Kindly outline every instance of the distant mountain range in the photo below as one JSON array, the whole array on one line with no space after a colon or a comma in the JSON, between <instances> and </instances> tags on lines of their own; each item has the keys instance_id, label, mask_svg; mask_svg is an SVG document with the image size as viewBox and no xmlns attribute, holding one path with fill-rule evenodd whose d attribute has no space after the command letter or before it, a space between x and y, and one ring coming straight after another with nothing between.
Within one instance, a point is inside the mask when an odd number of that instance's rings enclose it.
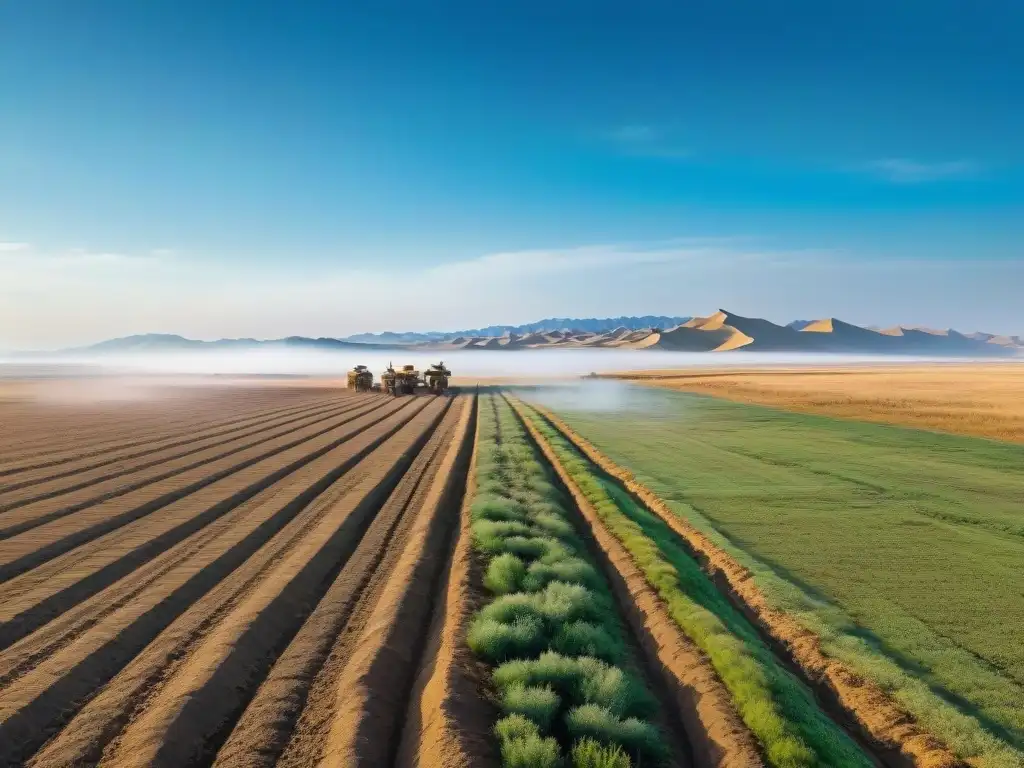
<instances>
[{"instance_id":1,"label":"distant mountain range","mask_svg":"<svg viewBox=\"0 0 1024 768\"><path fill-rule=\"evenodd\" d=\"M375 334L365 333L343 337L343 341L367 343L410 344L443 341L459 337L498 337L510 334L520 335L538 332L574 330L578 332L605 333L621 327L632 330L673 327L687 321L691 317L647 316L614 318L549 318L532 323L514 326L508 325L494 325L482 328L452 332L406 332L402 333L388 332Z\"/></svg>"},{"instance_id":2,"label":"distant mountain range","mask_svg":"<svg viewBox=\"0 0 1024 768\"><path fill-rule=\"evenodd\" d=\"M91 346L65 350L58 354L97 354L211 350L274 347L338 350L499 350L593 348L650 349L702 352L752 351L963 357L1004 356L1024 355L1024 338L980 332L965 334L956 331L904 326L890 328L860 327L835 318L793 321L786 326L721 310L707 317L692 317L554 318L520 326L495 326L456 333L397 333L361 334L341 339L325 337L313 338L296 336L268 341L249 338L201 341L170 334L144 334L109 340ZM30 357L44 353L24 353Z\"/></svg>"},{"instance_id":3,"label":"distant mountain range","mask_svg":"<svg viewBox=\"0 0 1024 768\"><path fill-rule=\"evenodd\" d=\"M431 345L443 349L485 349L570 348L574 347L652 349L703 352L745 351L907 355L912 356L1008 356L1024 353L1024 339L1016 336L998 336L986 333L962 334L954 330L936 330L903 326L885 329L864 328L834 318L795 321L783 327L763 319L744 317L722 309L710 316L689 318L669 327L634 329L622 326L601 333L575 329L531 332L526 334L507 333L500 336L478 336L462 335Z\"/></svg>"}]
</instances>

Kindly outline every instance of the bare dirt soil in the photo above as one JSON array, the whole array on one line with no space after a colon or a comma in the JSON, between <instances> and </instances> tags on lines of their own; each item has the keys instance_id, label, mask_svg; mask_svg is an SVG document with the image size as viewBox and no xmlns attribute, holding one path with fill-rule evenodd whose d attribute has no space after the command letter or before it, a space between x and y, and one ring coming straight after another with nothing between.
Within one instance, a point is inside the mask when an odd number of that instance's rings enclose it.
<instances>
[{"instance_id":1,"label":"bare dirt soil","mask_svg":"<svg viewBox=\"0 0 1024 768\"><path fill-rule=\"evenodd\" d=\"M474 397L360 395L309 382L236 382L186 386L110 383L131 394L98 396L98 382L61 382L5 382L0 392L0 728L0 765L70 766L102 763L115 766L387 764L395 760L417 677L424 677L432 615L443 600L452 534L457 527L475 420Z\"/></svg>"},{"instance_id":2,"label":"bare dirt soil","mask_svg":"<svg viewBox=\"0 0 1024 768\"><path fill-rule=\"evenodd\" d=\"M796 411L861 420L874 421L1024 443L1024 363L1004 362L988 364L935 363L931 364L770 368L673 371L650 371L616 374L620 378L673 389L707 394L737 401L773 406Z\"/></svg>"}]
</instances>

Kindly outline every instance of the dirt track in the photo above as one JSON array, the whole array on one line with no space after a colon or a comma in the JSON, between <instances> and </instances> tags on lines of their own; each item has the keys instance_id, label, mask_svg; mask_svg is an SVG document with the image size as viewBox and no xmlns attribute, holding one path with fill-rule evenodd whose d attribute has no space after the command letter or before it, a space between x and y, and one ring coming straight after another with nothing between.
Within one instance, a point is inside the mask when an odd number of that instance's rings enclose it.
<instances>
[{"instance_id":1,"label":"dirt track","mask_svg":"<svg viewBox=\"0 0 1024 768\"><path fill-rule=\"evenodd\" d=\"M394 760L448 565L449 542L458 520L475 416L473 397L400 399L281 385L274 387L208 388L126 406L0 402L5 441L0 456L0 686L0 765L231 765L385 764Z\"/></svg>"}]
</instances>

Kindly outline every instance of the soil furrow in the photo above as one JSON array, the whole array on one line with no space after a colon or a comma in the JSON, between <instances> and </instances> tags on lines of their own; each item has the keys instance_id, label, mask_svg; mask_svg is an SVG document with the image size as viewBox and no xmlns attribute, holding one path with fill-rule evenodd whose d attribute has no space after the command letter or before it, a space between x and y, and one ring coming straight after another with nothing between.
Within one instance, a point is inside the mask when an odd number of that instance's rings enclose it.
<instances>
[{"instance_id":1,"label":"soil furrow","mask_svg":"<svg viewBox=\"0 0 1024 768\"><path fill-rule=\"evenodd\" d=\"M312 415L282 423L272 423L250 431L244 435L204 445L206 441L198 440L196 445L187 452L137 464L119 465L117 470L103 478L74 483L71 488L47 492L21 502L0 506L0 540L5 539L60 518L184 473L202 466L207 466L254 447L300 431L308 427L359 409L333 407ZM3 514L16 509L16 514Z\"/></svg>"},{"instance_id":2,"label":"soil furrow","mask_svg":"<svg viewBox=\"0 0 1024 768\"><path fill-rule=\"evenodd\" d=\"M5 448L1 468L6 471L44 460L49 463L79 456L85 451L117 449L119 445L117 438L129 428L133 436L152 435L155 431L164 436L180 435L197 425L215 426L251 413L286 407L274 396L256 398L245 392L223 390L204 396L189 395L173 397L174 405L168 409L168 399L158 398L149 407L141 408L139 403L117 404L25 403L21 409L5 406L1 435ZM313 402L310 393L297 393L300 399ZM66 450L68 445L76 446L71 450Z\"/></svg>"},{"instance_id":3,"label":"soil furrow","mask_svg":"<svg viewBox=\"0 0 1024 768\"><path fill-rule=\"evenodd\" d=\"M86 426L87 417L74 407L57 410L60 415L56 420L52 418L55 408L36 405L19 421L6 409L4 414L8 431L22 440L10 439L5 443L0 466L0 477L88 458L87 454L99 456L106 452L126 449L125 436L136 445L182 437L198 426L209 428L223 427L260 414L274 415L324 402L333 393L328 390L301 393L292 403L282 406L280 397L254 399L225 390L212 397L196 399L178 399L170 409L164 401L150 414L141 415L120 409L98 413L99 422L96 428Z\"/></svg>"},{"instance_id":4,"label":"soil furrow","mask_svg":"<svg viewBox=\"0 0 1024 768\"><path fill-rule=\"evenodd\" d=\"M293 412L279 415L265 414L255 415L228 429L200 429L187 440L148 452L144 461L136 461L141 457L132 450L121 456L108 457L103 461L82 466L72 466L54 476L29 477L0 486L0 513L30 503L84 488L121 475L127 471L138 471L172 461L206 449L230 443L269 428L284 426L357 407L360 401L343 399L336 402L322 403Z\"/></svg>"},{"instance_id":5,"label":"soil furrow","mask_svg":"<svg viewBox=\"0 0 1024 768\"><path fill-rule=\"evenodd\" d=\"M339 486L349 487L359 482L359 471L352 472L358 461L375 461L366 458L395 434L405 434L410 419L422 421L422 403L411 403L384 422L358 436L340 453L320 462L320 478L307 476L300 482L287 482L284 497L272 498L251 513L266 520L283 513L292 517L278 534L251 552L252 534L239 543L232 528L224 532L225 541L214 541L179 567L168 578L155 581L151 587L0 691L0 744L11 744L15 759L23 760L98 690L99 694L35 761L38 765L78 764L97 761L101 750L175 671L187 658L187 649L217 627L220 619L238 606L268 572L289 560L289 553L300 547L305 534L316 526L340 494ZM297 609L287 603L281 615L292 615ZM75 754L65 763L60 755Z\"/></svg>"},{"instance_id":6,"label":"soil furrow","mask_svg":"<svg viewBox=\"0 0 1024 768\"><path fill-rule=\"evenodd\" d=\"M4 464L0 465L0 477L7 478L0 488L9 489L20 480L14 476L20 473L32 473L33 481L48 480L72 474L82 468L68 465L80 460L88 469L98 466L110 459L114 460L139 457L150 452L188 443L194 430L198 427L209 429L230 429L242 422L319 407L324 402L321 397L309 402L276 409L265 410L248 405L242 408L232 408L223 403L218 404L217 413L219 418L211 419L210 414L203 410L183 422L179 427L154 435L151 429L142 429L130 423L120 423L105 436L102 444L81 446L66 453L54 453L52 443L58 434L61 444L78 442L63 429L49 430L51 445L41 451L36 461L26 460L16 463L13 448L8 445L3 454ZM132 439L118 439L118 435L145 436ZM41 426L33 424L33 431L44 431ZM230 415L225 419L223 410L228 410Z\"/></svg>"},{"instance_id":7,"label":"soil furrow","mask_svg":"<svg viewBox=\"0 0 1024 768\"><path fill-rule=\"evenodd\" d=\"M402 407L400 403L394 403L379 411L372 412L313 440L265 460L241 473L208 486L196 494L169 505L158 516L142 518L42 565L5 584L6 601L0 607L0 647L4 647L49 620L55 613L105 588L197 531L202 529L245 501L270 488L279 480L391 416Z\"/></svg>"},{"instance_id":8,"label":"soil furrow","mask_svg":"<svg viewBox=\"0 0 1024 768\"><path fill-rule=\"evenodd\" d=\"M185 500L223 479L236 476L257 482L239 491L245 498L277 478L258 474L262 462L311 440L328 438L337 430L369 418L382 418L390 406L386 399L374 399L369 405L352 413L319 422L298 432L246 450L221 460L83 510L67 517L55 520L0 542L0 581L6 581L91 540L164 507ZM230 502L231 506L237 503L239 499Z\"/></svg>"},{"instance_id":9,"label":"soil furrow","mask_svg":"<svg viewBox=\"0 0 1024 768\"><path fill-rule=\"evenodd\" d=\"M438 470L467 404L461 401L452 408L373 521L357 547L301 629L275 664L217 756L215 766L242 768L275 765L305 707L310 688L327 659L333 643L359 606L373 600L374 592L371 582L381 581L381 574L387 573L409 530L411 522Z\"/></svg>"},{"instance_id":10,"label":"soil furrow","mask_svg":"<svg viewBox=\"0 0 1024 768\"><path fill-rule=\"evenodd\" d=\"M340 637L319 680L329 683L314 690L306 711L320 709L331 713L329 720L300 720L300 728L279 762L283 766L311 765L380 766L390 764L396 756L401 728L432 613L436 588L446 559L446 542L456 522L472 446L470 426L474 410L464 410L455 439L450 445L426 498L416 513L400 557L379 589L379 595L365 621L350 621L345 633Z\"/></svg>"}]
</instances>

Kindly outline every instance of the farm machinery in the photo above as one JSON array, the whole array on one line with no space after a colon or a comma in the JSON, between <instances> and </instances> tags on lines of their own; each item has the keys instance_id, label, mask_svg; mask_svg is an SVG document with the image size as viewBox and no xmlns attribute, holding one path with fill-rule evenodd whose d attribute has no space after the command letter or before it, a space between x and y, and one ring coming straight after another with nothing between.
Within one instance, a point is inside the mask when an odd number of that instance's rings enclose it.
<instances>
[{"instance_id":1,"label":"farm machinery","mask_svg":"<svg viewBox=\"0 0 1024 768\"><path fill-rule=\"evenodd\" d=\"M423 374L421 379L420 372L412 365L404 365L399 369L395 369L392 364L381 374L380 391L394 395L415 394L418 388L422 387L432 394L443 394L448 391L451 373L442 362L430 366Z\"/></svg>"},{"instance_id":2,"label":"farm machinery","mask_svg":"<svg viewBox=\"0 0 1024 768\"><path fill-rule=\"evenodd\" d=\"M357 365L347 374L347 384L348 388L360 392L367 392L373 390L373 374L365 365Z\"/></svg>"},{"instance_id":3,"label":"farm machinery","mask_svg":"<svg viewBox=\"0 0 1024 768\"><path fill-rule=\"evenodd\" d=\"M381 388L383 392L395 395L414 394L419 381L419 372L415 370L414 365L405 365L397 370L389 362L389 366L381 376Z\"/></svg>"},{"instance_id":4,"label":"farm machinery","mask_svg":"<svg viewBox=\"0 0 1024 768\"><path fill-rule=\"evenodd\" d=\"M384 394L398 394L396 387L396 378L397 374L390 362L388 367L381 375L381 389Z\"/></svg>"},{"instance_id":5,"label":"farm machinery","mask_svg":"<svg viewBox=\"0 0 1024 768\"><path fill-rule=\"evenodd\" d=\"M451 371L446 369L442 361L437 364L432 364L424 373L424 384L431 393L438 394L442 394L446 392L448 388Z\"/></svg>"}]
</instances>

